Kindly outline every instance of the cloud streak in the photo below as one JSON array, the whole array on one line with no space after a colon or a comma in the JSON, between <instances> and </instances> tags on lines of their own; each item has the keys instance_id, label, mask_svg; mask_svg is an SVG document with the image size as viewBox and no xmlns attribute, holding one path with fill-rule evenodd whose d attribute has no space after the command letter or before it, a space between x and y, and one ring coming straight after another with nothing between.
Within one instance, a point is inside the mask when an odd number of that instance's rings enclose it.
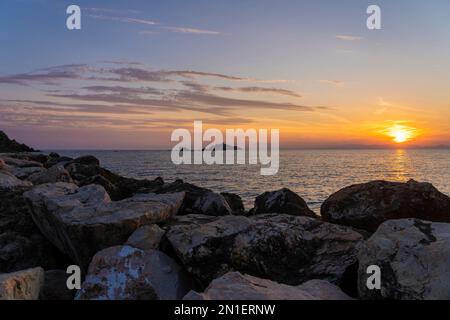
<instances>
[{"instance_id":1,"label":"cloud streak","mask_svg":"<svg viewBox=\"0 0 450 320\"><path fill-rule=\"evenodd\" d=\"M359 36L345 35L336 35L335 38L339 40L346 41L360 41L364 39L364 38Z\"/></svg>"}]
</instances>

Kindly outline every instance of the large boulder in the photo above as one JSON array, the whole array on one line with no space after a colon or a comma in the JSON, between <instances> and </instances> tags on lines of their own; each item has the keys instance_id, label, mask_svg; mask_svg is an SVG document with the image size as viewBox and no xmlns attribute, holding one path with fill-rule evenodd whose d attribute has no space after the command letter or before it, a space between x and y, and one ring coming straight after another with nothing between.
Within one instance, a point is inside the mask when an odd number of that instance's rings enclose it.
<instances>
[{"instance_id":1,"label":"large boulder","mask_svg":"<svg viewBox=\"0 0 450 320\"><path fill-rule=\"evenodd\" d=\"M192 287L192 283L180 267L169 257L163 253L155 250L142 250L128 246L117 246L102 250L95 255L89 267L89 271L81 289L76 293L76 300L180 300Z\"/></svg>"},{"instance_id":2,"label":"large boulder","mask_svg":"<svg viewBox=\"0 0 450 320\"><path fill-rule=\"evenodd\" d=\"M56 165L37 173L35 173L27 177L27 180L32 182L35 185L43 184L48 183L62 182L73 183L71 176L68 172L63 166Z\"/></svg>"},{"instance_id":3,"label":"large boulder","mask_svg":"<svg viewBox=\"0 0 450 320\"><path fill-rule=\"evenodd\" d=\"M450 224L430 222L416 219L403 219L399 220L392 220L384 222L372 236L365 243L358 254L359 266L358 287L361 299L396 299L413 300L420 299L433 300L450 299ZM379 266L381 273L381 290L374 289L370 290L366 286L368 278L371 274L367 274L367 268L372 265Z\"/></svg>"},{"instance_id":4,"label":"large boulder","mask_svg":"<svg viewBox=\"0 0 450 320\"><path fill-rule=\"evenodd\" d=\"M320 280L311 280L301 285L295 286L291 286L255 277L248 275L244 275L238 272L230 272L219 278L212 281L204 293L198 293L191 291L185 296L184 300L278 300L350 300L351 298L344 293L336 286L326 281Z\"/></svg>"},{"instance_id":5,"label":"large boulder","mask_svg":"<svg viewBox=\"0 0 450 320\"><path fill-rule=\"evenodd\" d=\"M44 281L44 270L38 266L37 268L24 270L12 273L0 274L0 300L36 300L39 298L39 294Z\"/></svg>"},{"instance_id":6,"label":"large boulder","mask_svg":"<svg viewBox=\"0 0 450 320\"><path fill-rule=\"evenodd\" d=\"M56 246L72 258L81 267L86 268L93 255L100 250L111 246L123 244L136 229L143 225L164 222L177 213L184 197L184 193L179 193L163 195L149 194L141 194L119 201L112 201L104 188L99 185L89 185L80 188L74 184L60 182L56 183L39 185L24 194L30 206L33 219L44 235Z\"/></svg>"},{"instance_id":7,"label":"large boulder","mask_svg":"<svg viewBox=\"0 0 450 320\"><path fill-rule=\"evenodd\" d=\"M233 211L224 196L208 189L196 186L192 184L186 183L179 179L174 182L165 184L156 192L162 194L176 192L185 192L186 196L179 213L180 215L195 214L199 214L215 216L221 216L233 214Z\"/></svg>"},{"instance_id":8,"label":"large boulder","mask_svg":"<svg viewBox=\"0 0 450 320\"><path fill-rule=\"evenodd\" d=\"M414 218L440 222L450 222L450 198L440 192L429 183L421 183L411 180L406 183L379 181L373 181L368 183L353 185L345 188L331 195L323 204L321 208L321 215L324 220L329 222L351 226L373 232L377 229L380 224L387 220L393 219Z\"/></svg>"},{"instance_id":9,"label":"large boulder","mask_svg":"<svg viewBox=\"0 0 450 320\"><path fill-rule=\"evenodd\" d=\"M350 228L326 223L313 218L279 214L269 214L250 217L238 216L227 216L216 218L195 215L182 217L180 223L177 223L178 217L167 226L166 238L170 244L171 249L189 272L205 287L213 280L233 270L287 284L297 285L311 279L324 279L341 286L349 292L356 289L356 255L362 236Z\"/></svg>"},{"instance_id":10,"label":"large boulder","mask_svg":"<svg viewBox=\"0 0 450 320\"><path fill-rule=\"evenodd\" d=\"M0 273L5 272L12 272L40 266L46 269L60 267L68 264L68 259L61 254L59 250L50 243L42 234L33 221L29 209L22 194L30 188L26 188L0 189Z\"/></svg>"},{"instance_id":11,"label":"large boulder","mask_svg":"<svg viewBox=\"0 0 450 320\"><path fill-rule=\"evenodd\" d=\"M281 189L276 191L266 192L258 196L255 200L255 204L251 214L278 213L282 213L291 215L302 216L316 217L315 213L309 209L305 201L298 195L290 190L286 188Z\"/></svg>"},{"instance_id":12,"label":"large boulder","mask_svg":"<svg viewBox=\"0 0 450 320\"><path fill-rule=\"evenodd\" d=\"M36 151L32 148L27 146L27 145L19 143L16 141L11 139L2 131L0 131L0 153L13 152L32 152Z\"/></svg>"}]
</instances>

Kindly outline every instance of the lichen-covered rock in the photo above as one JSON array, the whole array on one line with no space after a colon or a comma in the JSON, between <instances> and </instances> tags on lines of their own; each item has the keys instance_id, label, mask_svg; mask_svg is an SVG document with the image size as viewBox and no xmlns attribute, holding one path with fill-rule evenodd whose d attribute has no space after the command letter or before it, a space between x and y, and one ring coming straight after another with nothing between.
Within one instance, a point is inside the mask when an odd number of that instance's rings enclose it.
<instances>
[{"instance_id":1,"label":"lichen-covered rock","mask_svg":"<svg viewBox=\"0 0 450 320\"><path fill-rule=\"evenodd\" d=\"M192 282L178 265L169 257L160 251L152 250L142 250L128 246L117 246L102 250L95 255L89 267L89 271L81 289L76 293L76 300L175 300L180 299L188 292L192 289Z\"/></svg>"},{"instance_id":2,"label":"lichen-covered rock","mask_svg":"<svg viewBox=\"0 0 450 320\"><path fill-rule=\"evenodd\" d=\"M80 188L74 184L58 182L58 183L38 185L24 194L31 208L33 219L43 234L56 246L68 255L82 268L86 268L93 255L100 250L111 246L123 244L134 231L141 226L148 224L163 222L167 220L177 213L184 197L183 193L161 195L151 194L141 194L119 201L112 201L104 188L99 185L90 185Z\"/></svg>"},{"instance_id":3,"label":"lichen-covered rock","mask_svg":"<svg viewBox=\"0 0 450 320\"><path fill-rule=\"evenodd\" d=\"M233 270L287 284L296 285L312 279L323 279L339 285L347 290L356 289L356 255L358 246L362 240L362 236L350 228L326 223L313 218L280 214L259 215L248 218L243 216L227 216L216 218L195 215L175 218L167 228L166 237L175 253L184 266L203 286L207 286L211 281ZM177 223L178 218L181 222Z\"/></svg>"},{"instance_id":4,"label":"lichen-covered rock","mask_svg":"<svg viewBox=\"0 0 450 320\"><path fill-rule=\"evenodd\" d=\"M37 268L29 269L11 273L0 274L0 300L37 300L39 297L39 293L43 284L44 280L44 270L38 266Z\"/></svg>"},{"instance_id":5,"label":"lichen-covered rock","mask_svg":"<svg viewBox=\"0 0 450 320\"><path fill-rule=\"evenodd\" d=\"M164 235L165 231L161 229L157 224L143 226L136 230L128 239L126 244L133 247L144 250L154 249L158 249L160 245L161 239Z\"/></svg>"},{"instance_id":6,"label":"lichen-covered rock","mask_svg":"<svg viewBox=\"0 0 450 320\"><path fill-rule=\"evenodd\" d=\"M330 196L323 204L321 208L321 215L324 220L330 222L349 226L373 232L377 229L380 224L387 220L409 218L415 218L439 222L450 222L450 198L440 192L429 183L421 183L411 180L406 183L379 181L374 181L367 183L350 186L343 189Z\"/></svg>"},{"instance_id":7,"label":"lichen-covered rock","mask_svg":"<svg viewBox=\"0 0 450 320\"><path fill-rule=\"evenodd\" d=\"M68 172L63 166L56 165L48 169L45 169L41 172L35 173L27 177L27 180L32 182L35 185L50 183L62 182L73 183L71 176Z\"/></svg>"},{"instance_id":8,"label":"lichen-covered rock","mask_svg":"<svg viewBox=\"0 0 450 320\"><path fill-rule=\"evenodd\" d=\"M360 297L364 299L402 299L407 300L414 299L435 300L450 299L450 224L431 222L415 219L386 220L378 229L365 243L358 255L359 264L358 285ZM371 274L366 274L367 268L372 265L379 266L381 273L381 290L369 290L366 285L368 278Z\"/></svg>"},{"instance_id":9,"label":"lichen-covered rock","mask_svg":"<svg viewBox=\"0 0 450 320\"><path fill-rule=\"evenodd\" d=\"M281 213L299 216L303 216L316 217L315 213L309 209L305 201L298 195L287 188L284 188L279 190L270 192L266 192L258 196L255 200L255 204L251 214L277 213Z\"/></svg>"},{"instance_id":10,"label":"lichen-covered rock","mask_svg":"<svg viewBox=\"0 0 450 320\"><path fill-rule=\"evenodd\" d=\"M336 286L326 281L320 280L311 280L301 285L295 286L291 286L255 277L248 275L244 275L238 272L230 272L219 278L212 281L204 293L189 292L184 298L184 300L350 300L351 298L344 293Z\"/></svg>"}]
</instances>

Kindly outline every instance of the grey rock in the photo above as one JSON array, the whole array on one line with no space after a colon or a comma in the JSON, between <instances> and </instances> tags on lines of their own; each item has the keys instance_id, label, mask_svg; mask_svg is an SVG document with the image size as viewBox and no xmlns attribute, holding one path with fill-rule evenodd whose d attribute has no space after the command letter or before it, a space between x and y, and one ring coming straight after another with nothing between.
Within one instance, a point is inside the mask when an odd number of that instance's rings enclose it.
<instances>
[{"instance_id":1,"label":"grey rock","mask_svg":"<svg viewBox=\"0 0 450 320\"><path fill-rule=\"evenodd\" d=\"M330 196L323 204L321 208L321 215L324 220L330 222L349 226L373 232L377 229L380 224L387 220L409 218L415 218L439 222L450 222L450 198L440 192L429 183L422 183L411 180L406 183L379 181L374 181L367 183L354 185L343 189Z\"/></svg>"},{"instance_id":2,"label":"grey rock","mask_svg":"<svg viewBox=\"0 0 450 320\"><path fill-rule=\"evenodd\" d=\"M148 225L141 227L134 232L128 239L126 244L133 247L144 250L154 249L158 249L162 238L165 232L165 231L161 229L158 225L154 224L152 225Z\"/></svg>"},{"instance_id":3,"label":"grey rock","mask_svg":"<svg viewBox=\"0 0 450 320\"><path fill-rule=\"evenodd\" d=\"M39 297L39 293L43 284L44 280L44 270L38 266L37 268L29 269L16 272L12 273L0 274L0 300L37 300Z\"/></svg>"},{"instance_id":4,"label":"grey rock","mask_svg":"<svg viewBox=\"0 0 450 320\"><path fill-rule=\"evenodd\" d=\"M100 250L111 246L123 244L136 229L143 225L162 222L167 220L176 214L184 198L184 193L162 195L150 194L141 194L119 201L112 201L103 187L99 185L89 185L80 188L74 184L59 182L57 183L40 185L23 194L30 206L33 219L43 234L57 247L68 255L82 268L86 268L93 255Z\"/></svg>"},{"instance_id":5,"label":"grey rock","mask_svg":"<svg viewBox=\"0 0 450 320\"><path fill-rule=\"evenodd\" d=\"M198 197L194 203L192 208L194 212L197 212L201 214L215 216L231 215L233 212L228 203L223 196L214 192L207 192Z\"/></svg>"},{"instance_id":6,"label":"grey rock","mask_svg":"<svg viewBox=\"0 0 450 320\"><path fill-rule=\"evenodd\" d=\"M266 192L260 195L255 199L255 203L254 208L252 211L253 214L276 213L281 213L299 216L303 216L316 217L315 213L309 209L305 201L298 195L287 188L284 188L279 190L270 192Z\"/></svg>"},{"instance_id":7,"label":"grey rock","mask_svg":"<svg viewBox=\"0 0 450 320\"><path fill-rule=\"evenodd\" d=\"M295 286L291 286L255 277L248 275L244 275L238 272L230 272L219 278L212 281L204 293L198 293L191 291L185 296L184 300L350 300L351 298L344 293L336 286L326 281L320 280L311 280L301 285Z\"/></svg>"},{"instance_id":8,"label":"grey rock","mask_svg":"<svg viewBox=\"0 0 450 320\"><path fill-rule=\"evenodd\" d=\"M71 176L68 172L63 166L56 165L48 169L44 169L43 171L28 176L27 180L32 182L35 185L50 183L62 182L73 183Z\"/></svg>"},{"instance_id":9,"label":"grey rock","mask_svg":"<svg viewBox=\"0 0 450 320\"><path fill-rule=\"evenodd\" d=\"M359 266L358 284L360 297L364 299L440 300L450 300L450 224L431 222L415 219L386 220L378 229L365 243L358 254ZM368 278L371 274L366 274L367 268L372 265L380 266L381 275L381 290L369 290L366 285Z\"/></svg>"},{"instance_id":10,"label":"grey rock","mask_svg":"<svg viewBox=\"0 0 450 320\"><path fill-rule=\"evenodd\" d=\"M179 179L172 183L164 184L155 192L161 194L177 192L185 192L186 194L185 199L180 210L179 215L194 214L199 214L217 216L229 215L233 212L229 204L223 196L208 189L196 186L192 184L186 183Z\"/></svg>"},{"instance_id":11,"label":"grey rock","mask_svg":"<svg viewBox=\"0 0 450 320\"><path fill-rule=\"evenodd\" d=\"M181 299L188 291L192 289L192 284L190 280L179 266L169 257L163 253L155 250L142 250L128 246L117 246L102 250L95 255L89 267L88 274L81 288L76 295L76 300L172 300Z\"/></svg>"},{"instance_id":12,"label":"grey rock","mask_svg":"<svg viewBox=\"0 0 450 320\"><path fill-rule=\"evenodd\" d=\"M0 170L0 189L9 189L32 186L31 182L21 180L17 178L12 174L5 170Z\"/></svg>"},{"instance_id":13,"label":"grey rock","mask_svg":"<svg viewBox=\"0 0 450 320\"><path fill-rule=\"evenodd\" d=\"M230 271L237 271L291 285L297 285L311 279L323 279L339 285L348 290L354 286L356 290L356 255L362 236L350 228L326 223L313 218L281 214L256 215L249 218L242 216L227 216L216 218L195 215L183 217L181 223L176 222L182 217L176 217L167 228L166 237L175 253L186 269L205 287L213 280Z\"/></svg>"}]
</instances>

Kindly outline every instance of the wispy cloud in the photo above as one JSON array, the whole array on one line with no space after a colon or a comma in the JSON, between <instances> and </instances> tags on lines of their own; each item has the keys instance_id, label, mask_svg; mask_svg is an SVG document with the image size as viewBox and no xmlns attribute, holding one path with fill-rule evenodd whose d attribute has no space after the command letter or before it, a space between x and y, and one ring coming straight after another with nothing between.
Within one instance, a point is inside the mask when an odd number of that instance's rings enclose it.
<instances>
[{"instance_id":1,"label":"wispy cloud","mask_svg":"<svg viewBox=\"0 0 450 320\"><path fill-rule=\"evenodd\" d=\"M237 88L229 87L216 87L213 89L218 90L232 92L237 92L258 93L271 93L284 95L299 98L303 97L302 96L302 95L293 91L285 89L278 88L274 88L258 87L252 86L254 87L241 87Z\"/></svg>"},{"instance_id":2,"label":"wispy cloud","mask_svg":"<svg viewBox=\"0 0 450 320\"><path fill-rule=\"evenodd\" d=\"M323 79L318 81L321 83L327 84L331 85L340 86L344 85L344 81L338 80Z\"/></svg>"},{"instance_id":3,"label":"wispy cloud","mask_svg":"<svg viewBox=\"0 0 450 320\"><path fill-rule=\"evenodd\" d=\"M156 116L162 116L170 112L169 119L178 113L186 112L186 118L193 117L192 113L202 113L202 118L224 124L224 121L246 123L253 120L242 118L239 113L242 109L291 111L298 112L323 112L330 108L325 106L311 106L283 101L273 101L274 96L286 96L300 98L301 94L285 88L258 86L249 86L233 87L237 82L254 81L255 78L225 74L218 72L191 70L153 70L140 63L121 60L101 61L109 66L96 66L81 64L70 64L45 68L26 73L0 76L0 82L18 86L27 85L28 95L37 97L25 99L20 95L16 99L0 100L2 111L0 115L0 123L4 125L59 126L93 126L98 122L100 126L137 128L164 127L162 123L151 121ZM255 93L265 93L272 94L270 101L260 97L256 99L248 96ZM231 97L226 92L240 93ZM84 85L80 86L80 79Z\"/></svg>"},{"instance_id":4,"label":"wispy cloud","mask_svg":"<svg viewBox=\"0 0 450 320\"><path fill-rule=\"evenodd\" d=\"M364 39L364 38L359 36L345 35L336 35L335 38L344 41L359 41Z\"/></svg>"},{"instance_id":5,"label":"wispy cloud","mask_svg":"<svg viewBox=\"0 0 450 320\"><path fill-rule=\"evenodd\" d=\"M86 14L88 17L96 19L105 20L116 21L126 23L138 24L149 25L156 25L159 23L158 22L146 19L142 19L127 17L113 16L98 14Z\"/></svg>"},{"instance_id":6,"label":"wispy cloud","mask_svg":"<svg viewBox=\"0 0 450 320\"><path fill-rule=\"evenodd\" d=\"M193 28L185 27L173 27L169 26L163 28L166 29L172 32L176 33L189 34L208 35L220 35L221 33L217 31L214 31L202 29Z\"/></svg>"}]
</instances>

